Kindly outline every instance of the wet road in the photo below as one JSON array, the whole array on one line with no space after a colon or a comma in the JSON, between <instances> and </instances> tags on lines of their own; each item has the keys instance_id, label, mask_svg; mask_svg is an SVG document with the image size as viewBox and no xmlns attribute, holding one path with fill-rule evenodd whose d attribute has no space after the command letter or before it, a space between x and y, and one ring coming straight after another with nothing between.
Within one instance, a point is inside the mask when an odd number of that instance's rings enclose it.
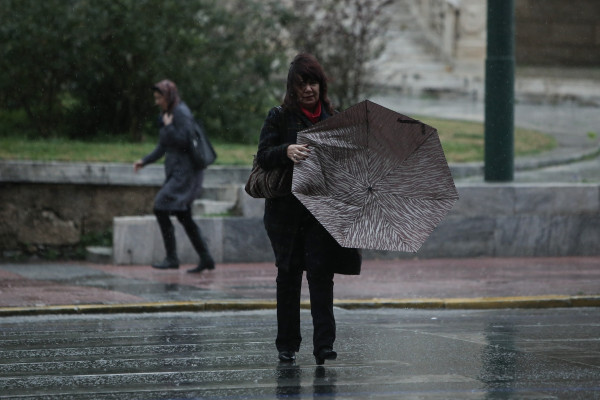
<instances>
[{"instance_id":1,"label":"wet road","mask_svg":"<svg viewBox=\"0 0 600 400\"><path fill-rule=\"evenodd\" d=\"M463 311L441 310L336 310L338 324L337 361L328 361L324 367L316 367L309 344L311 335L309 312L302 313L304 343L295 365L277 364L274 346L275 319L274 310L246 312L134 314L64 316L8 317L0 319L0 398L71 399L259 399L288 398L385 399L600 399L600 308L580 309Z\"/></svg>"}]
</instances>

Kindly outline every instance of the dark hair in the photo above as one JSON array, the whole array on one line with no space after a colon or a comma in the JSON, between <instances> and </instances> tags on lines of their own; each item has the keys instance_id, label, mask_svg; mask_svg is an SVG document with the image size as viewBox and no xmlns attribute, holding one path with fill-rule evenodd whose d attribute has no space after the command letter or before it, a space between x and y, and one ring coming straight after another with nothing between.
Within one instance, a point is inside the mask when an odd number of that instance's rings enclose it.
<instances>
[{"instance_id":1,"label":"dark hair","mask_svg":"<svg viewBox=\"0 0 600 400\"><path fill-rule=\"evenodd\" d=\"M283 106L289 109L297 110L300 108L296 97L295 87L299 85L301 81L313 80L319 82L319 98L326 111L331 114L333 113L333 108L328 97L327 88L327 78L322 67L318 61L313 55L306 53L301 53L296 56L290 65L288 73L286 91Z\"/></svg>"},{"instance_id":2,"label":"dark hair","mask_svg":"<svg viewBox=\"0 0 600 400\"><path fill-rule=\"evenodd\" d=\"M167 103L167 108L166 112L172 112L173 108L179 104L181 100L179 94L177 87L175 83L166 79L159 82L152 86L153 92L157 92L164 96Z\"/></svg>"}]
</instances>

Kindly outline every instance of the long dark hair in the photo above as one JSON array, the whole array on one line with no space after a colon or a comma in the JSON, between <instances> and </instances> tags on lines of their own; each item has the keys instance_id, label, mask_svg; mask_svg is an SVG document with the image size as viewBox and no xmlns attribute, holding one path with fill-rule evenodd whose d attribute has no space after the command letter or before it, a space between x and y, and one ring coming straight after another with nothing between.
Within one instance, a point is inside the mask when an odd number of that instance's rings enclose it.
<instances>
[{"instance_id":1,"label":"long dark hair","mask_svg":"<svg viewBox=\"0 0 600 400\"><path fill-rule=\"evenodd\" d=\"M322 67L318 61L313 55L306 53L301 53L296 56L290 65L288 73L286 91L283 106L292 110L300 110L296 96L295 87L299 86L301 81L316 80L319 84L319 98L324 108L329 114L333 114L333 108L328 97L327 88L327 78Z\"/></svg>"}]
</instances>

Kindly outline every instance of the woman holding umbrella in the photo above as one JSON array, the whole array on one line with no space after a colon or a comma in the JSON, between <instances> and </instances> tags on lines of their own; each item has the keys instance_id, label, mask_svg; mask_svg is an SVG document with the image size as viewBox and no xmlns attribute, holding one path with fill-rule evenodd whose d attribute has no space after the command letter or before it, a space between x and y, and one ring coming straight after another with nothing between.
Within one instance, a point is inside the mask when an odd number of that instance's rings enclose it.
<instances>
[{"instance_id":1,"label":"woman holding umbrella","mask_svg":"<svg viewBox=\"0 0 600 400\"><path fill-rule=\"evenodd\" d=\"M265 205L264 224L274 252L278 269L277 278L277 314L278 328L276 342L280 362L293 362L302 340L300 330L300 300L303 271L306 271L310 297L313 326L313 354L318 365L338 357L333 347L336 336L336 327L333 309L333 281L334 273L359 275L361 265L361 255L357 249L343 248L335 240L290 191L286 196L266 199ZM292 168L295 163L300 163L310 157L310 149L305 145L296 144L298 132L332 116L334 112L327 95L327 80L323 69L315 57L309 54L298 54L289 67L285 97L283 104L270 110L262 127L257 154L257 163L266 170L281 166Z\"/></svg>"}]
</instances>

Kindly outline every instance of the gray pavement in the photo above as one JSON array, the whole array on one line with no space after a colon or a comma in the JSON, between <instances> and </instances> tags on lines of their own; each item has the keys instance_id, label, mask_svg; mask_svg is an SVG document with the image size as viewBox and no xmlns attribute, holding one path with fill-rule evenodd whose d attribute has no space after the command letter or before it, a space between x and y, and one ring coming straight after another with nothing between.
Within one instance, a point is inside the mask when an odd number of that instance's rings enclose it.
<instances>
[{"instance_id":1,"label":"gray pavement","mask_svg":"<svg viewBox=\"0 0 600 400\"><path fill-rule=\"evenodd\" d=\"M103 265L86 262L38 263L0 263L0 316L69 313L154 312L164 311L266 309L274 308L276 267L270 263L251 263L219 264L215 270L192 275L185 271L194 265L184 265L178 270L157 270L145 265L127 266ZM600 307L600 257L596 257L425 259L365 260L360 276L336 275L334 292L337 306L349 309L393 307L400 308L536 308L559 307ZM308 307L308 290L305 279L302 294L304 306Z\"/></svg>"},{"instance_id":2,"label":"gray pavement","mask_svg":"<svg viewBox=\"0 0 600 400\"><path fill-rule=\"evenodd\" d=\"M600 399L600 308L595 308L545 310L336 310L338 359L317 367L312 356L310 313L302 311L302 331L304 342L294 364L278 364L274 343L275 312L271 310L239 312L131 314L70 316L7 317L0 320L0 399L274 399L278 398L391 399L587 399Z\"/></svg>"}]
</instances>

